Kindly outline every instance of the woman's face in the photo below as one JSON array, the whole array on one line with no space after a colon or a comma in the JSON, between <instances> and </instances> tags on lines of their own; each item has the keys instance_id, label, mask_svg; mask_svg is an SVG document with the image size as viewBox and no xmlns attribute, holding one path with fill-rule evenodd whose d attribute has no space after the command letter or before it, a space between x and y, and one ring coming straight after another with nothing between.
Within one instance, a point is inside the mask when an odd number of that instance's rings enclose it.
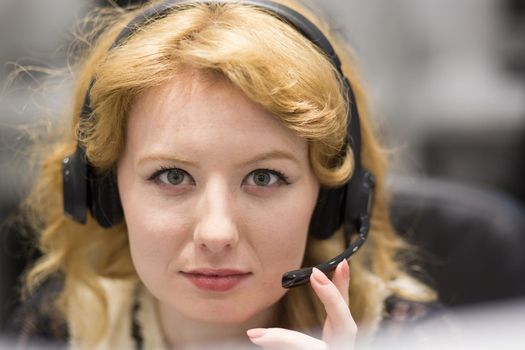
<instances>
[{"instance_id":1,"label":"woman's face","mask_svg":"<svg viewBox=\"0 0 525 350\"><path fill-rule=\"evenodd\" d=\"M240 323L260 314L278 301L286 292L281 287L281 277L284 272L300 267L304 254L309 222L316 202L319 185L309 165L307 142L283 126L268 112L245 97L241 91L223 78L205 79L201 75L188 73L176 77L163 85L148 90L136 99L129 114L124 151L118 163L118 184L128 230L132 259L139 277L164 308L195 320L218 323Z\"/></svg>"}]
</instances>

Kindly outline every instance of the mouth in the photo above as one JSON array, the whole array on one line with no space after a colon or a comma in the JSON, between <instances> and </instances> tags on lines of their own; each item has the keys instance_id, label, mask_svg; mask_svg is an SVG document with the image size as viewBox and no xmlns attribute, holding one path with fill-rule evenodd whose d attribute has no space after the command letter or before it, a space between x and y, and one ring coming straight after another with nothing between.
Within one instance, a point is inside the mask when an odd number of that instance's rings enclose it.
<instances>
[{"instance_id":1,"label":"mouth","mask_svg":"<svg viewBox=\"0 0 525 350\"><path fill-rule=\"evenodd\" d=\"M214 292L224 292L232 289L250 277L253 273L240 270L232 269L193 269L195 270L183 271L178 272L193 284L193 285L202 290Z\"/></svg>"}]
</instances>

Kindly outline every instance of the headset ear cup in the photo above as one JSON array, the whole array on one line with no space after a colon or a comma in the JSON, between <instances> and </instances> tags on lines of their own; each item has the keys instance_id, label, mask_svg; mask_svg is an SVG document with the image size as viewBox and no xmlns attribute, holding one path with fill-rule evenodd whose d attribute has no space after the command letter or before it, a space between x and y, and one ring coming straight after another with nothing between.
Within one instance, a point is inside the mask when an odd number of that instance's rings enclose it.
<instances>
[{"instance_id":1,"label":"headset ear cup","mask_svg":"<svg viewBox=\"0 0 525 350\"><path fill-rule=\"evenodd\" d=\"M326 239L333 235L336 230L340 227L344 219L346 195L347 191L347 185L337 188L321 188L318 196L317 203L311 219L308 233L319 239Z\"/></svg>"},{"instance_id":2,"label":"headset ear cup","mask_svg":"<svg viewBox=\"0 0 525 350\"><path fill-rule=\"evenodd\" d=\"M65 215L77 222L84 224L86 220L88 197L87 168L84 153L78 146L76 152L64 158L62 166L63 188L63 205Z\"/></svg>"},{"instance_id":3,"label":"headset ear cup","mask_svg":"<svg viewBox=\"0 0 525 350\"><path fill-rule=\"evenodd\" d=\"M89 182L90 206L91 213L101 227L107 228L123 222L123 212L118 191L115 173L112 171L101 176L90 176Z\"/></svg>"}]
</instances>

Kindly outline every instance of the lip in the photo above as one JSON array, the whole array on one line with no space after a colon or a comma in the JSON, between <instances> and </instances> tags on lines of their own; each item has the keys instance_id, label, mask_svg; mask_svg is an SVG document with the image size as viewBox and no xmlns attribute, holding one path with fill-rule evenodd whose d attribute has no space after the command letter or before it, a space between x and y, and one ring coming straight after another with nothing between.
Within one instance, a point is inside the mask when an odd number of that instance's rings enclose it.
<instances>
[{"instance_id":1,"label":"lip","mask_svg":"<svg viewBox=\"0 0 525 350\"><path fill-rule=\"evenodd\" d=\"M252 273L250 272L234 269L194 269L187 271L180 271L181 274L198 288L205 291L224 292L232 289L252 275Z\"/></svg>"}]
</instances>

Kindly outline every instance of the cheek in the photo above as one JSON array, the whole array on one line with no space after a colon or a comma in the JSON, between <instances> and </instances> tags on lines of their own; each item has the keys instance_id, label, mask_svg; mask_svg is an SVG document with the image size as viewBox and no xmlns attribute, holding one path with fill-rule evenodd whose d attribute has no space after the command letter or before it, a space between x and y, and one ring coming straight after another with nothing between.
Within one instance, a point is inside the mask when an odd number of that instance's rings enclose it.
<instances>
[{"instance_id":1,"label":"cheek","mask_svg":"<svg viewBox=\"0 0 525 350\"><path fill-rule=\"evenodd\" d=\"M133 262L140 277L155 276L167 270L170 262L174 256L178 256L188 237L188 225L186 216L182 215L178 215L176 211L164 209L157 204L151 196L135 196L129 191L124 199L123 197L123 207L125 215L129 239L130 249Z\"/></svg>"},{"instance_id":2,"label":"cheek","mask_svg":"<svg viewBox=\"0 0 525 350\"><path fill-rule=\"evenodd\" d=\"M149 216L147 211L141 211L134 214L134 210L127 210L125 213L128 232L130 243L132 250L146 254L154 255L165 250L172 250L175 243L183 240L184 223L177 219L175 215L169 215L174 217L171 220L166 218L166 215L162 216L157 212L151 212Z\"/></svg>"},{"instance_id":3,"label":"cheek","mask_svg":"<svg viewBox=\"0 0 525 350\"><path fill-rule=\"evenodd\" d=\"M309 198L302 202L295 199L289 201L281 202L270 209L263 211L264 215L250 216L250 226L257 232L255 236L253 245L257 251L265 270L270 271L273 273L279 272L279 279L282 273L300 267L304 254L307 238L309 224L315 201Z\"/></svg>"},{"instance_id":4,"label":"cheek","mask_svg":"<svg viewBox=\"0 0 525 350\"><path fill-rule=\"evenodd\" d=\"M173 232L182 231L181 227L184 227L184 216L178 215L174 210L170 210L169 204L159 199L158 196L152 194L152 187L141 179L135 176L129 175L134 173L124 165L120 170L121 174L118 185L132 252L144 254L148 253L155 254L155 251L149 251L149 250L158 248L162 250L169 248L167 241L179 239Z\"/></svg>"}]
</instances>

